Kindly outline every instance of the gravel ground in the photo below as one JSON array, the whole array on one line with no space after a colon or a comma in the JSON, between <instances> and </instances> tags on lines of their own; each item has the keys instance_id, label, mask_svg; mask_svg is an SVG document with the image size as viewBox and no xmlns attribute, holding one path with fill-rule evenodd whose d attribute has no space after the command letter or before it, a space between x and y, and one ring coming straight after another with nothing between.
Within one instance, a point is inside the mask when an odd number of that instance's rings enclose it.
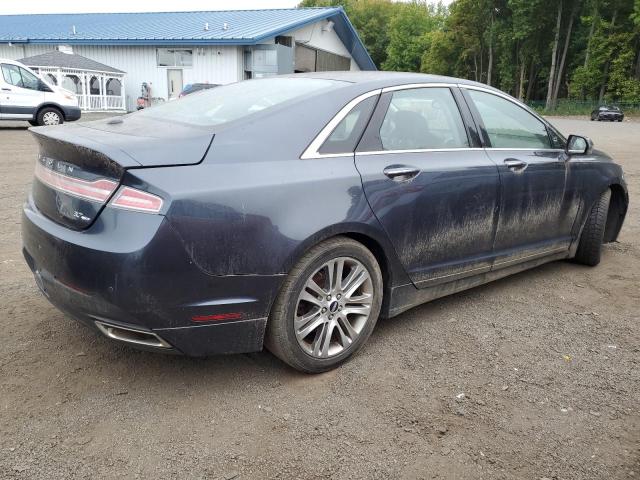
<instances>
[{"instance_id":1,"label":"gravel ground","mask_svg":"<svg viewBox=\"0 0 640 480\"><path fill-rule=\"evenodd\" d=\"M637 123L595 123L574 119L553 119L562 132L586 134L624 165L633 201L619 243L606 246L601 265L593 269L561 261L413 309L394 319L381 322L363 351L344 366L324 375L310 376L295 373L267 353L196 359L133 351L105 340L59 313L39 293L20 253L20 208L30 184L36 152L35 143L21 124L0 124L0 314L0 478L45 479L99 478L240 479L267 478L358 478L541 479L640 479L640 332L640 212L634 200L640 197L640 128Z\"/></svg>"}]
</instances>

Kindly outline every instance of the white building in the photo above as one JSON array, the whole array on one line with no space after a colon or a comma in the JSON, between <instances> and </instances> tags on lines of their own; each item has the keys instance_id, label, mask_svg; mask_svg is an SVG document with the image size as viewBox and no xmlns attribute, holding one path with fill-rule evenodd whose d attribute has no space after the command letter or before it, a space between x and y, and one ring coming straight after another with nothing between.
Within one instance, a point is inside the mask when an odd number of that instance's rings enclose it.
<instances>
[{"instance_id":1,"label":"white building","mask_svg":"<svg viewBox=\"0 0 640 480\"><path fill-rule=\"evenodd\" d=\"M114 109L117 101L105 98L116 89L109 90L105 83L116 76L122 84L121 94L127 110L134 110L143 82L151 86L151 97L166 99L175 98L187 84L196 83L226 84L249 78L296 72L342 70L375 70L375 66L343 10L339 8L328 8L158 13L26 15L0 15L0 57L18 60L60 50L103 64L103 71L68 72L64 65L38 65L44 74L62 75L59 80L63 86L72 85L66 75L75 75L86 82L82 91L76 90L79 94L102 97L92 101L88 98L83 105L86 110Z\"/></svg>"}]
</instances>

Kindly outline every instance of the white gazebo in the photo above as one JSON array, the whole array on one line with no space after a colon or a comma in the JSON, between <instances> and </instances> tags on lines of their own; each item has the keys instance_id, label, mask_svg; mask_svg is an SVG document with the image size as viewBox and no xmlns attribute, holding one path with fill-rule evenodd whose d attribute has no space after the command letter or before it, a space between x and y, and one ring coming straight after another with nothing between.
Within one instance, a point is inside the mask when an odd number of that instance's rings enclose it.
<instances>
[{"instance_id":1,"label":"white gazebo","mask_svg":"<svg viewBox=\"0 0 640 480\"><path fill-rule=\"evenodd\" d=\"M126 99L124 85L125 72L68 51L55 51L18 60L38 73L42 77L53 84L71 91L77 95L80 108L84 111L126 111Z\"/></svg>"}]
</instances>

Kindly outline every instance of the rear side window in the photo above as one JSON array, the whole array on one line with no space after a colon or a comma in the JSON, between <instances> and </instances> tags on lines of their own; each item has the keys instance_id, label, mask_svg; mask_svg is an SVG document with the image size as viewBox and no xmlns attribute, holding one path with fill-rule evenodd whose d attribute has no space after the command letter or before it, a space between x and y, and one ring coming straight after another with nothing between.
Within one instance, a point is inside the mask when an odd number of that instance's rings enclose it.
<instances>
[{"instance_id":1,"label":"rear side window","mask_svg":"<svg viewBox=\"0 0 640 480\"><path fill-rule=\"evenodd\" d=\"M479 113L493 148L551 148L551 142L545 125L533 115L514 103L496 95L476 90L467 90Z\"/></svg>"},{"instance_id":2,"label":"rear side window","mask_svg":"<svg viewBox=\"0 0 640 480\"><path fill-rule=\"evenodd\" d=\"M319 150L319 154L328 154L351 153L355 150L358 142L374 108L378 97L374 96L363 100L350 111L336 127Z\"/></svg>"},{"instance_id":3,"label":"rear side window","mask_svg":"<svg viewBox=\"0 0 640 480\"><path fill-rule=\"evenodd\" d=\"M137 115L170 120L200 126L212 126L224 124L280 105L286 102L325 91L336 89L347 84L341 81L305 78L274 78L271 79L250 80L208 89L197 95L187 96L180 99L139 111Z\"/></svg>"},{"instance_id":4,"label":"rear side window","mask_svg":"<svg viewBox=\"0 0 640 480\"><path fill-rule=\"evenodd\" d=\"M449 88L421 88L405 90L394 92L386 114L380 129L380 134L383 150L445 149L450 148L465 148L469 146L468 140L461 115Z\"/></svg>"}]
</instances>

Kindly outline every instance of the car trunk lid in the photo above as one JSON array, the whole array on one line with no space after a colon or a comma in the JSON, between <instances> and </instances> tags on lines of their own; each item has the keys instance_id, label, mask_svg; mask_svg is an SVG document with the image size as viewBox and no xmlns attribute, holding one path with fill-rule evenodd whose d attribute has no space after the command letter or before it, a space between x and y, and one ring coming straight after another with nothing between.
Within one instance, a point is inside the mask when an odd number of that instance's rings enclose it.
<instances>
[{"instance_id":1,"label":"car trunk lid","mask_svg":"<svg viewBox=\"0 0 640 480\"><path fill-rule=\"evenodd\" d=\"M160 126L147 124L145 129L138 121L131 129L123 128L124 122L112 123L108 120L83 124L67 125L56 127L46 127L31 129L40 146L32 190L34 205L46 216L56 222L77 230L86 229L91 225L118 188L126 170L132 168L190 165L199 163L205 155L213 137L212 133L179 125L167 129L166 124Z\"/></svg>"}]
</instances>

